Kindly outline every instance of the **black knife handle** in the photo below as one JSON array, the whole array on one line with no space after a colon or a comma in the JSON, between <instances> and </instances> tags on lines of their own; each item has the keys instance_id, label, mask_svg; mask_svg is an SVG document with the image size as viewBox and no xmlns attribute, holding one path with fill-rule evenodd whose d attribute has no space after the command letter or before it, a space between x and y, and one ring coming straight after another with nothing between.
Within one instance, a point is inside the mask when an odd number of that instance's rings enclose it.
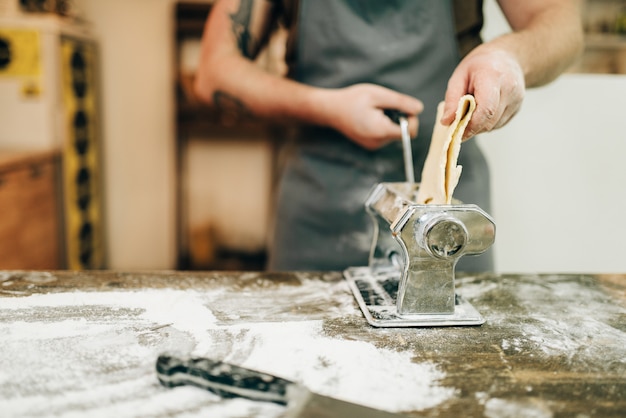
<instances>
[{"instance_id":1,"label":"black knife handle","mask_svg":"<svg viewBox=\"0 0 626 418\"><path fill-rule=\"evenodd\" d=\"M157 376L161 384L167 387L172 387L184 385L193 385L213 392L223 397L242 397L253 400L273 402L281 404L288 404L287 389L296 384L285 379L227 363L206 358L184 358L165 354L158 357L156 365Z\"/></svg>"},{"instance_id":2,"label":"black knife handle","mask_svg":"<svg viewBox=\"0 0 626 418\"><path fill-rule=\"evenodd\" d=\"M391 119L394 123L399 124L400 124L400 118L403 117L407 117L407 114L398 110L394 109L384 109L383 111L386 116Z\"/></svg>"}]
</instances>

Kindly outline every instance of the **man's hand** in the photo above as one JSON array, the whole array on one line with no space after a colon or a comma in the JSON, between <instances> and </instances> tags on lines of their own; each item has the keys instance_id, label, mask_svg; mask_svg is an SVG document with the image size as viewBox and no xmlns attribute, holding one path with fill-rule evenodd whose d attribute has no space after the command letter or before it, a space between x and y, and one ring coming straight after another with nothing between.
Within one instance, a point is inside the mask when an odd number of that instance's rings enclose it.
<instances>
[{"instance_id":1,"label":"man's hand","mask_svg":"<svg viewBox=\"0 0 626 418\"><path fill-rule=\"evenodd\" d=\"M378 149L393 140L399 140L401 136L400 126L389 119L384 113L384 109L394 109L406 113L409 124L409 130L412 137L417 134L418 126L418 120L417 115L422 112L423 106L422 102L414 98L377 85L369 84L358 84L346 88L331 90L324 90L319 97L326 116L326 123L366 149L371 150Z\"/></svg>"},{"instance_id":2,"label":"man's hand","mask_svg":"<svg viewBox=\"0 0 626 418\"><path fill-rule=\"evenodd\" d=\"M446 93L444 115L442 121L443 125L449 125L454 119L459 100L464 95L468 93L474 95L477 105L475 112L465 132L463 139L468 139L477 134L502 127L515 115L520 108L525 95L525 85L524 74L517 60L510 54L503 50L493 49L484 45L477 48L464 59L455 70L449 81Z\"/></svg>"},{"instance_id":3,"label":"man's hand","mask_svg":"<svg viewBox=\"0 0 626 418\"><path fill-rule=\"evenodd\" d=\"M497 0L513 31L496 38L476 48L462 60L449 81L445 99L445 108L442 123L448 126L454 119L454 114L459 100L465 93L473 94L476 100L477 107L464 136L464 140L481 132L485 132L504 126L520 108L525 94L525 89L544 85L558 77L575 59L581 53L583 46L583 35L581 19L582 0Z\"/></svg>"}]
</instances>

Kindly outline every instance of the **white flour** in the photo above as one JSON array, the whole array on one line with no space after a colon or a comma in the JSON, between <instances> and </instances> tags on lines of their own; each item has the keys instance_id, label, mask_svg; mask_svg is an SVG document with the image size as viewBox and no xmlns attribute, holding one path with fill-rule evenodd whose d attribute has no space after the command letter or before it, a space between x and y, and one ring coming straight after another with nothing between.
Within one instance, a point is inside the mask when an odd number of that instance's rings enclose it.
<instances>
[{"instance_id":1,"label":"white flour","mask_svg":"<svg viewBox=\"0 0 626 418\"><path fill-rule=\"evenodd\" d=\"M351 401L393 411L420 410L438 405L454 395L454 389L439 386L437 382L444 375L431 363L414 364L410 353L377 348L367 342L343 340L326 336L322 332L322 319L300 320L292 315L291 320L229 323L219 319L209 307L214 303L223 311L229 310L220 291L184 291L166 290L58 293L3 299L0 309L0 353L0 410L13 416L85 416L87 410L89 416L197 416L226 417L279 416L285 410L278 405L240 400L220 401L216 395L191 387L165 389L158 384L154 367L157 355L165 351L211 357L267 372L301 382L314 391ZM281 286L273 290L293 304L292 293L304 291L298 286ZM338 305L332 315L339 317L357 313L347 294L349 303ZM245 305L238 314L237 301L232 299L230 318L247 317ZM320 283L320 288L330 293L327 283Z\"/></svg>"},{"instance_id":2,"label":"white flour","mask_svg":"<svg viewBox=\"0 0 626 418\"><path fill-rule=\"evenodd\" d=\"M485 407L484 416L487 418L517 418L521 416L528 418L552 418L553 414L544 403L544 402L531 398L521 401L514 401L492 398L485 403Z\"/></svg>"},{"instance_id":3,"label":"white flour","mask_svg":"<svg viewBox=\"0 0 626 418\"><path fill-rule=\"evenodd\" d=\"M544 276L541 281L511 280L499 285L508 289L522 309L515 332L507 333L512 336L502 340L500 346L504 351L513 353L536 352L546 357L559 357L562 361L567 360L569 366L583 370L592 366L598 368L597 359L602 352L604 368L609 371L617 366L623 367L626 363L626 334L620 329L610 325L611 319L626 314L626 309L609 301L607 295L597 286L589 287L573 278L567 282L555 276ZM462 292L467 297L477 299L498 288L494 283L463 285ZM509 327L517 321L510 312L489 315L489 325Z\"/></svg>"}]
</instances>

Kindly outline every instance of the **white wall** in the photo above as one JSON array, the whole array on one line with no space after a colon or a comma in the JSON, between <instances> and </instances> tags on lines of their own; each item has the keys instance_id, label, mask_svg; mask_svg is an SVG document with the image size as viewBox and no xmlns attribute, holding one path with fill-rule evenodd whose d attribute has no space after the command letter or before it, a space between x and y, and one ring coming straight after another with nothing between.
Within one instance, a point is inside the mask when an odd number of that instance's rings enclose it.
<instances>
[{"instance_id":1,"label":"white wall","mask_svg":"<svg viewBox=\"0 0 626 418\"><path fill-rule=\"evenodd\" d=\"M92 24L100 46L102 69L103 102L106 209L109 239L109 266L114 269L166 269L175 267L175 243L174 142L172 45L173 39L172 0L79 0L79 4Z\"/></svg>"},{"instance_id":2,"label":"white wall","mask_svg":"<svg viewBox=\"0 0 626 418\"><path fill-rule=\"evenodd\" d=\"M494 201L493 215L497 226L496 247L496 267L502 272L626 272L625 240L626 188L626 131L624 127L626 116L626 76L566 74L547 87L529 90L521 112L503 129L484 135L479 139L491 166ZM487 4L486 27L483 35L488 39L508 29L494 2L490 0Z\"/></svg>"}]
</instances>

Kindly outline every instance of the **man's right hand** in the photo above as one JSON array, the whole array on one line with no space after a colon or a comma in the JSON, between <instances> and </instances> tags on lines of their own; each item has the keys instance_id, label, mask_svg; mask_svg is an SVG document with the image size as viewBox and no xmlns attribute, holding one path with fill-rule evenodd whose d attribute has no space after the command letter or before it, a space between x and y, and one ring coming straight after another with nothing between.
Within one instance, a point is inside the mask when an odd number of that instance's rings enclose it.
<instances>
[{"instance_id":1,"label":"man's right hand","mask_svg":"<svg viewBox=\"0 0 626 418\"><path fill-rule=\"evenodd\" d=\"M381 86L370 84L358 84L345 88L319 91L318 105L325 116L327 125L337 130L356 143L369 150L375 150L394 140L399 140L401 136L401 127L384 114L384 109L393 109L407 114L411 137L415 137L418 129L418 120L417 115L422 112L423 106L422 102L412 97Z\"/></svg>"}]
</instances>

